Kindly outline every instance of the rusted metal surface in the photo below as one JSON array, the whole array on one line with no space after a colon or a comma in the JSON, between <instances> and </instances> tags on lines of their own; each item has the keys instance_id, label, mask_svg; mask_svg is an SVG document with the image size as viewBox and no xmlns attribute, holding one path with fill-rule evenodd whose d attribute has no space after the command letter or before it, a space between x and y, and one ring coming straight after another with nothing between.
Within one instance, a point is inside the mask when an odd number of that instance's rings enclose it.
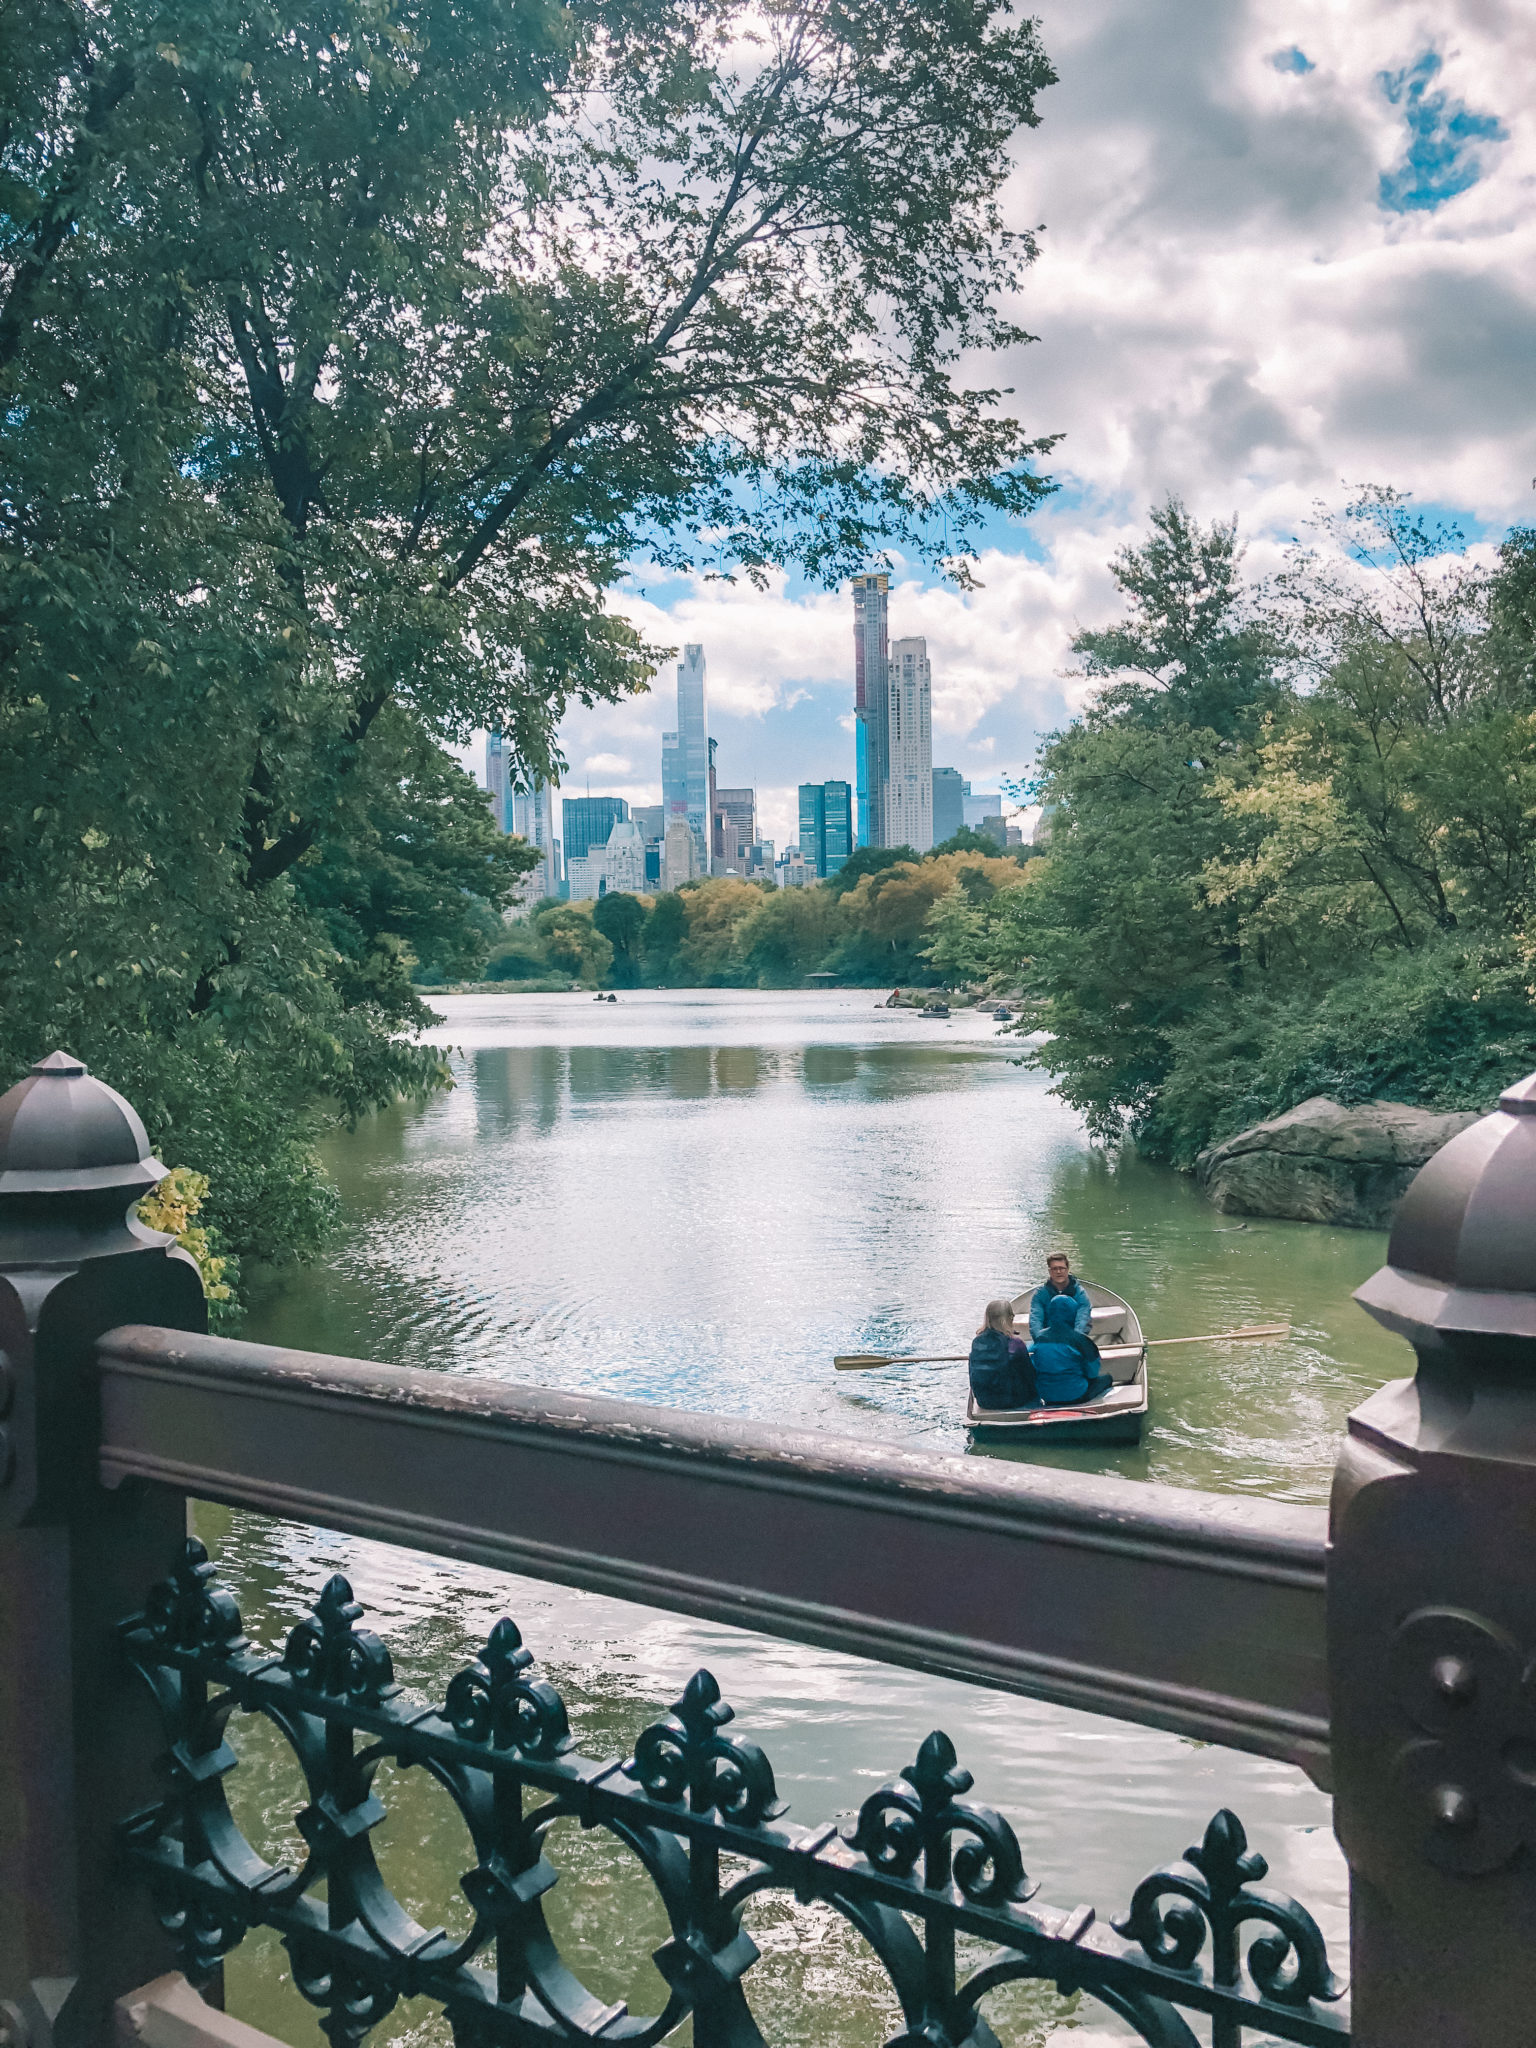
<instances>
[{"instance_id":1,"label":"rusted metal surface","mask_svg":"<svg viewBox=\"0 0 1536 2048\"><path fill-rule=\"evenodd\" d=\"M111 1331L100 1345L103 1483L142 1478L195 1495L1100 1712L1295 1762L1322 1778L1328 1747L1323 1613L1325 1518L1321 1510L931 1453L658 1408L134 1326Z\"/></svg>"}]
</instances>

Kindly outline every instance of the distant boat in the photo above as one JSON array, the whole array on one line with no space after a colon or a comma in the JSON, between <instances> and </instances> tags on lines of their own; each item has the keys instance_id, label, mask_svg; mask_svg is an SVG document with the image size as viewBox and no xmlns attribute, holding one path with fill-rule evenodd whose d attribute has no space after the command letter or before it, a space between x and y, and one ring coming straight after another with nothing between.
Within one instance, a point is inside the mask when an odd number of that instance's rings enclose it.
<instances>
[{"instance_id":1,"label":"distant boat","mask_svg":"<svg viewBox=\"0 0 1536 2048\"><path fill-rule=\"evenodd\" d=\"M951 1014L949 1006L941 1002L927 1004L923 1009L921 1014L927 1017L948 1018Z\"/></svg>"},{"instance_id":2,"label":"distant boat","mask_svg":"<svg viewBox=\"0 0 1536 2048\"><path fill-rule=\"evenodd\" d=\"M1068 1443L1137 1444L1141 1439L1149 1398L1146 1345L1137 1316L1128 1303L1106 1288L1084 1281L1092 1308L1091 1334L1100 1348L1101 1370L1112 1374L1116 1383L1105 1395L1081 1406L1045 1406L1014 1410L981 1409L968 1394L966 1418L971 1435L982 1441L1008 1441L1020 1444ZM1017 1318L1027 1323L1031 1294L1018 1296L1013 1303Z\"/></svg>"},{"instance_id":3,"label":"distant boat","mask_svg":"<svg viewBox=\"0 0 1536 2048\"><path fill-rule=\"evenodd\" d=\"M1012 1021L1012 1012L1006 1007L998 1005L992 1013L996 1022L1001 1023Z\"/></svg>"}]
</instances>

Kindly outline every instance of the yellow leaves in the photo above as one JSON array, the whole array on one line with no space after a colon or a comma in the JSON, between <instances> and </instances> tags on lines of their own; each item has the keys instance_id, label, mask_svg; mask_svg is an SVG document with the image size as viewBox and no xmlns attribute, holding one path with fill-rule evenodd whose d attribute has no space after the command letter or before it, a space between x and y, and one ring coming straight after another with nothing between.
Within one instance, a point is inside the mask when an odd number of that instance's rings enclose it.
<instances>
[{"instance_id":1,"label":"yellow leaves","mask_svg":"<svg viewBox=\"0 0 1536 2048\"><path fill-rule=\"evenodd\" d=\"M197 1265L207 1300L230 1301L232 1288L223 1279L229 1261L213 1252L207 1229L194 1222L210 1187L207 1177L183 1166L173 1169L137 1206L138 1217L148 1228L170 1235L179 1247L189 1253Z\"/></svg>"},{"instance_id":2,"label":"yellow leaves","mask_svg":"<svg viewBox=\"0 0 1536 2048\"><path fill-rule=\"evenodd\" d=\"M163 42L156 45L156 54L164 61L179 69L181 60L178 51L173 44Z\"/></svg>"},{"instance_id":3,"label":"yellow leaves","mask_svg":"<svg viewBox=\"0 0 1536 2048\"><path fill-rule=\"evenodd\" d=\"M88 850L95 851L105 848L110 842L109 836L93 825L81 837L81 842Z\"/></svg>"}]
</instances>

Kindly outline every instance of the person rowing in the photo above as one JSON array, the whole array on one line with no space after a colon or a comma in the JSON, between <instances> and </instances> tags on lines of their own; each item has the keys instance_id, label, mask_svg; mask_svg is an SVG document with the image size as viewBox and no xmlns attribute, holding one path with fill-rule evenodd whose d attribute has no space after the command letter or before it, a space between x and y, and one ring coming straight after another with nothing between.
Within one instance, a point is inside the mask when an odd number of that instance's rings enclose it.
<instances>
[{"instance_id":1,"label":"person rowing","mask_svg":"<svg viewBox=\"0 0 1536 2048\"><path fill-rule=\"evenodd\" d=\"M1092 1401L1108 1392L1114 1384L1113 1376L1099 1371L1100 1354L1091 1336L1077 1326L1080 1310L1071 1292L1061 1291L1052 1295L1045 1307L1042 1332L1028 1353L1039 1400L1048 1406L1076 1405Z\"/></svg>"},{"instance_id":2,"label":"person rowing","mask_svg":"<svg viewBox=\"0 0 1536 2048\"><path fill-rule=\"evenodd\" d=\"M1038 1342L1046 1331L1046 1311L1053 1300L1063 1296L1074 1304L1074 1328L1079 1336L1088 1337L1091 1329L1092 1309L1088 1293L1071 1272L1067 1254L1057 1253L1047 1257L1047 1281L1033 1293L1029 1321L1031 1339Z\"/></svg>"}]
</instances>

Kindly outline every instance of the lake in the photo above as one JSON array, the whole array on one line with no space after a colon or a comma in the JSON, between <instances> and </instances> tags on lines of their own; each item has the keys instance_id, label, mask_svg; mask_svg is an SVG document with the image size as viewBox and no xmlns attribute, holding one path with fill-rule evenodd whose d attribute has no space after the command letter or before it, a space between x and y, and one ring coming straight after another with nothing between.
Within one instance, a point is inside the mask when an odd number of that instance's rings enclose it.
<instances>
[{"instance_id":1,"label":"lake","mask_svg":"<svg viewBox=\"0 0 1536 2048\"><path fill-rule=\"evenodd\" d=\"M246 1335L273 1342L966 1452L963 1364L836 1375L839 1350L963 1352L988 1297L1034 1284L1051 1249L1134 1303L1153 1338L1290 1320L1286 1344L1198 1344L1155 1353L1152 1416L1141 1448L1032 1452L1057 1464L1186 1486L1323 1502L1344 1416L1368 1391L1413 1364L1349 1299L1384 1256L1383 1236L1218 1215L1185 1178L1132 1157L1107 1161L990 1018L958 1013L946 1022L878 1007L878 993L637 992L598 1005L589 994L441 998L456 1088L426 1106L393 1110L326 1145L345 1226L324 1267L269 1277L256 1291ZM1010 1814L1043 1899L1121 1911L1137 1878L1185 1849L1219 1805L1233 1806L1272 1865L1271 1883L1296 1892L1319 1918L1344 1968L1345 1883L1324 1797L1292 1768L1062 1709L346 1538L201 1508L198 1517L258 1639L277 1642L332 1570L346 1570L406 1682L434 1695L507 1610L568 1704L582 1748L613 1756L707 1663L747 1732L768 1750L793 1821L844 1813L910 1759L931 1727L949 1731L982 1799ZM766 1907L748 1925L765 1954L748 1987L770 2040L874 2048L897 2027L882 1973L843 1922L819 1909ZM557 1836L550 1854L568 1874L550 1908L569 1957L602 1996L656 2009L651 1953L666 1933L646 1880L605 1841ZM407 1774L384 1792L392 1816L376 1838L391 1882L430 1925L466 1923L456 1884L468 1858L453 1811ZM252 1936L229 1965L230 2008L296 2043L321 2039L274 1942ZM236 1784L245 1824L269 1853L282 1853L303 1794L280 1746L250 1731ZM1089 2048L1127 2035L1097 2008L1017 1990L987 2006L1004 2041ZM443 2038L427 2011L403 2006L374 2039Z\"/></svg>"}]
</instances>

